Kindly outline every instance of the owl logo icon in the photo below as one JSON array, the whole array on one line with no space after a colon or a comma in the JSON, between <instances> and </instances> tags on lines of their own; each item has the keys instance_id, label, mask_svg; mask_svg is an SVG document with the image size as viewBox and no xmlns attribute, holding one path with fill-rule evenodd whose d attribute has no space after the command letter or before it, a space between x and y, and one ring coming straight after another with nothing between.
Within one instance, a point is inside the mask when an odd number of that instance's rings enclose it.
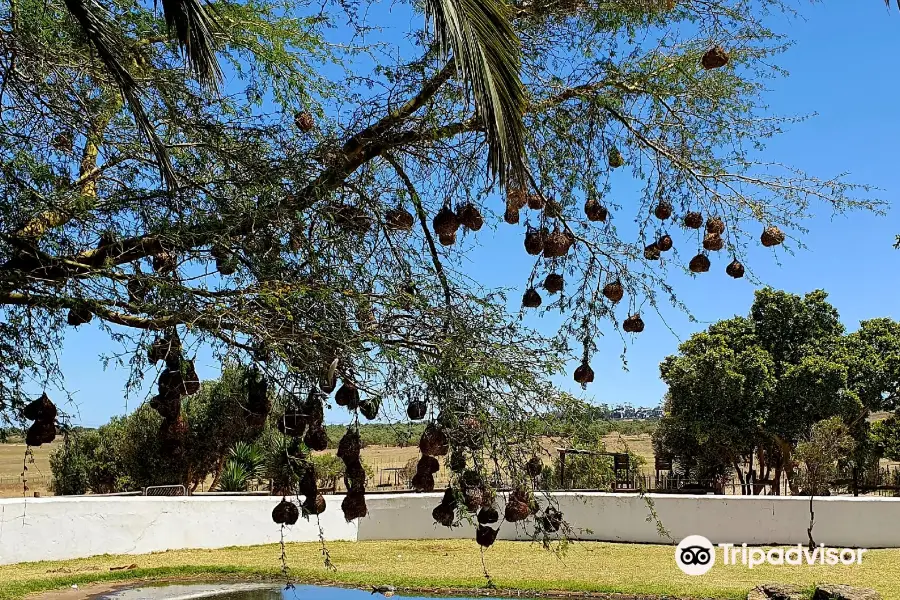
<instances>
[{"instance_id":1,"label":"owl logo icon","mask_svg":"<svg viewBox=\"0 0 900 600\"><path fill-rule=\"evenodd\" d=\"M677 566L687 575L696 576L705 574L711 569L715 562L715 552L713 544L705 537L697 535L692 535L683 539L676 548L675 553L675 558Z\"/></svg>"}]
</instances>

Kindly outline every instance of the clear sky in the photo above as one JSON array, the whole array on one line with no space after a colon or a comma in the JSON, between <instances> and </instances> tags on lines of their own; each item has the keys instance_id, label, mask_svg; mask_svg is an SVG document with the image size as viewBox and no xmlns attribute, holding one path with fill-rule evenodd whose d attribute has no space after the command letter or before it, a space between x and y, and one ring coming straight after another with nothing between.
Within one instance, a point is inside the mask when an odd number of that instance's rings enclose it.
<instances>
[{"instance_id":1,"label":"clear sky","mask_svg":"<svg viewBox=\"0 0 900 600\"><path fill-rule=\"evenodd\" d=\"M795 166L824 178L846 172L851 181L872 184L882 189L877 196L893 204L900 187L897 146L900 139L900 12L887 10L882 0L845 1L814 4L799 0L796 5L805 18L772 23L775 30L789 33L796 43L777 63L789 71L790 77L769 82L771 92L765 97L775 115L817 114L808 121L794 125L768 145L767 159ZM806 223L810 232L803 239L809 248L795 253L758 249L750 253L748 262L765 284L799 294L818 288L826 289L849 331L855 329L860 320L883 316L899 319L897 266L900 261L900 251L892 248L895 234L900 233L899 210L891 208L886 216L858 213L833 217L830 210L818 210L815 218ZM748 311L755 287L749 280L733 280L724 273L723 253L708 274L695 278L675 274L670 282L700 322L693 323L676 310L664 310L665 324L654 314L645 314L646 331L627 342L611 331L599 342L600 353L593 358L596 381L584 394L568 376L559 380L560 386L600 402L657 405L666 389L658 377L658 363L684 339L713 321ZM60 361L75 402L65 410L75 413L73 421L90 427L105 423L111 416L132 410L146 397L143 393L126 399L122 393L128 371L103 366L97 355L114 350L103 333L91 325L68 331ZM516 309L532 263L521 249L522 230L500 224L495 231L485 227L474 242L470 275L488 284L511 289L510 297ZM197 364L201 378L215 377L218 367L210 356L199 356ZM548 332L556 319L552 317L528 322ZM397 30L422 25L398 18ZM345 411L328 416L331 423L347 417ZM619 358L626 349L627 372Z\"/></svg>"}]
</instances>

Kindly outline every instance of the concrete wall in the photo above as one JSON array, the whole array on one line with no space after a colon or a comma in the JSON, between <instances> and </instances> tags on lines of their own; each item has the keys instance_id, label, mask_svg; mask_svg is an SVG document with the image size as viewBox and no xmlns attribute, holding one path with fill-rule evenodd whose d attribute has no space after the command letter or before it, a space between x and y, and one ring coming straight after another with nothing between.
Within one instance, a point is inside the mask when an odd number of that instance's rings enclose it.
<instances>
[{"instance_id":1,"label":"concrete wall","mask_svg":"<svg viewBox=\"0 0 900 600\"><path fill-rule=\"evenodd\" d=\"M133 554L184 548L217 548L278 542L280 530L269 518L277 497L109 498L76 497L0 500L0 564L28 561L73 558L108 553ZM806 543L809 518L808 498L774 497L651 495L657 515L676 541L692 534L704 535L715 543L782 544ZM327 497L328 508L321 518L326 540L439 539L474 537L472 525L448 529L435 524L430 513L443 494L381 494L368 496L369 517L347 524L340 510L341 497ZM832 497L814 499L815 523L815 541L838 547L900 547L900 499ZM645 499L632 494L560 493L555 498L578 538L588 540L655 543L669 543L658 534L655 522L648 522L649 508ZM285 529L287 541L317 541L318 526L302 519L293 527ZM531 521L519 524L502 523L500 539L527 539L533 528Z\"/></svg>"}]
</instances>

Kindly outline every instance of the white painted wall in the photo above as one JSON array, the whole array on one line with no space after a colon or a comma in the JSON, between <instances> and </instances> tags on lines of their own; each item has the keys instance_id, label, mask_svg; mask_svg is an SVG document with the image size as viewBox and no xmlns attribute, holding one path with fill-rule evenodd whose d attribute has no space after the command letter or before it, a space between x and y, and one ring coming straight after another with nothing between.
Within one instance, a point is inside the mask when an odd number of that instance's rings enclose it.
<instances>
[{"instance_id":1,"label":"white painted wall","mask_svg":"<svg viewBox=\"0 0 900 600\"><path fill-rule=\"evenodd\" d=\"M271 520L271 510L279 499L274 497L75 497L0 500L0 563L76 558L102 554L133 554L187 548L217 548L278 542L280 530ZM691 534L704 535L715 543L782 544L807 543L808 498L715 496L650 495L658 516L676 541ZM326 540L438 539L471 538L475 531L470 524L451 530L435 524L430 513L443 494L371 494L367 499L369 517L347 524L340 510L341 497L326 497L328 508L321 518ZM816 541L838 547L900 547L900 499L831 497L814 499ZM555 500L580 539L624 542L669 543L658 535L655 523L646 521L650 511L644 498L631 494L559 493ZM318 524L301 519L296 526L286 529L286 541L317 541ZM533 528L530 520L521 525L502 523L500 539L526 539Z\"/></svg>"}]
</instances>

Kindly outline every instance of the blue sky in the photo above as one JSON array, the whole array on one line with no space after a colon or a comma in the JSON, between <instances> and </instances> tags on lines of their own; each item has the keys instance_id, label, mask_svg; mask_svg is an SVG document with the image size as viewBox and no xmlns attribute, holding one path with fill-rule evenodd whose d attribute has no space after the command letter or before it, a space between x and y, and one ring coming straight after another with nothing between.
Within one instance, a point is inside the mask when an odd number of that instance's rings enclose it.
<instances>
[{"instance_id":1,"label":"blue sky","mask_svg":"<svg viewBox=\"0 0 900 600\"><path fill-rule=\"evenodd\" d=\"M900 57L900 13L888 11L881 0L797 4L805 19L775 21L772 28L789 33L796 43L778 62L791 76L770 82L766 99L773 113L785 115L818 114L809 120L794 125L768 145L767 159L796 166L823 178L847 171L849 180L881 187L877 196L893 204L900 187L897 144L900 139L897 98L900 91L897 62ZM897 298L900 288L895 273L900 251L892 249L895 234L900 232L896 209L881 217L862 213L835 216L818 206L817 216L806 223L809 233L803 238L808 248L794 254L758 249L751 251L748 262L765 284L799 294L818 288L826 289L849 331L854 329L860 320L883 316L900 319ZM724 274L724 255L706 276L695 278L677 275L670 281L699 322L693 323L676 310L663 310L668 327L654 314L645 314L646 332L626 342L611 330L599 342L599 352L592 360L596 381L584 393L567 377L558 379L559 386L600 402L656 405L666 389L658 377L658 363L684 339L713 321L748 311L755 287L748 279L734 281ZM104 369L97 355L115 349L94 325L68 331L60 362L75 403L65 407L77 423L96 427L116 415L134 409L144 398L144 394L123 398L126 369ZM521 249L521 230L499 224L496 230L483 229L473 250L470 275L479 280L511 289L510 297L517 305L532 263ZM201 355L196 363L202 378L215 376L218 368L211 356ZM529 323L549 333L555 318L529 319ZM397 30L422 25L398 18ZM620 357L625 349L629 370L625 371ZM335 413L328 420L338 423L346 414Z\"/></svg>"}]
</instances>

